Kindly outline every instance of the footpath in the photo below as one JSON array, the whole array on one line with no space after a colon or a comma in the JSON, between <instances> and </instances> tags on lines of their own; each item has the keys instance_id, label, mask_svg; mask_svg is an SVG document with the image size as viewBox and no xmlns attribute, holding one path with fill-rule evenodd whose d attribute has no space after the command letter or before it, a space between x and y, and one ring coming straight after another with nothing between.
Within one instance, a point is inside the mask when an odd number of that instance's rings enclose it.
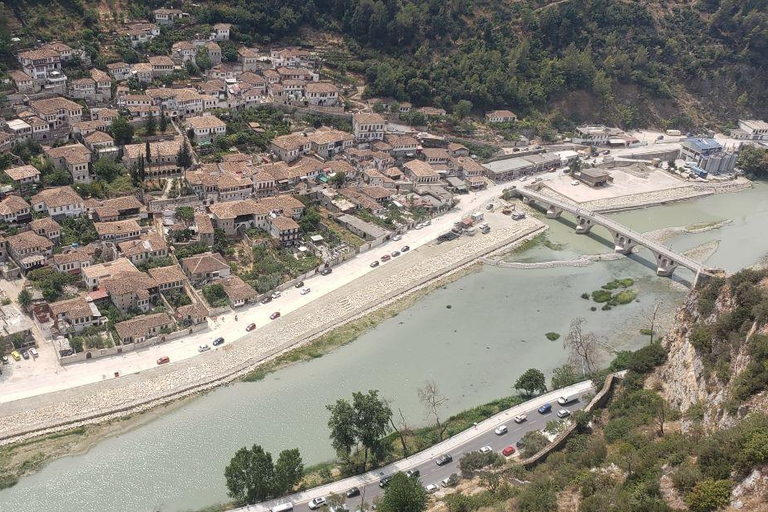
<instances>
[{"instance_id":1,"label":"footpath","mask_svg":"<svg viewBox=\"0 0 768 512\"><path fill-rule=\"evenodd\" d=\"M274 500L255 505L246 506L235 510L242 512L269 512L273 506L290 502L296 504L307 502L316 496L327 496L333 493L340 494L353 487L360 487L379 482L382 473L391 474L410 469L431 461L440 454L455 451L460 447L479 436L494 430L499 424L508 422L517 415L537 408L544 404L553 402L561 395L580 395L593 390L592 381L584 381L568 387L552 391L515 406L497 414L460 433L437 444L423 451L389 465L358 476L351 477Z\"/></svg>"}]
</instances>

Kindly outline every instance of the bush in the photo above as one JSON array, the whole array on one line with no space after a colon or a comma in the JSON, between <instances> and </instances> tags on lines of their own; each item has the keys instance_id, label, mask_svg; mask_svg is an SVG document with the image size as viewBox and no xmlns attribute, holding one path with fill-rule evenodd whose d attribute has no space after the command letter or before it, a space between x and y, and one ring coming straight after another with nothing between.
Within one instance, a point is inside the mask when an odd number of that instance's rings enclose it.
<instances>
[{"instance_id":1,"label":"bush","mask_svg":"<svg viewBox=\"0 0 768 512\"><path fill-rule=\"evenodd\" d=\"M222 285L220 284L215 284L203 287L202 292L205 299L211 307L223 307L228 305L229 301Z\"/></svg>"},{"instance_id":2,"label":"bush","mask_svg":"<svg viewBox=\"0 0 768 512\"><path fill-rule=\"evenodd\" d=\"M716 480L708 479L702 481L695 485L691 491L685 497L685 501L691 512L708 512L720 509L726 506L730 503L730 499L732 483L730 480Z\"/></svg>"},{"instance_id":3,"label":"bush","mask_svg":"<svg viewBox=\"0 0 768 512\"><path fill-rule=\"evenodd\" d=\"M560 334L555 332L547 332L545 335L547 339L551 341L555 341L559 339L560 338Z\"/></svg>"},{"instance_id":4,"label":"bush","mask_svg":"<svg viewBox=\"0 0 768 512\"><path fill-rule=\"evenodd\" d=\"M660 343L653 343L633 352L627 363L627 368L632 371L642 374L648 373L666 360L667 354L665 350Z\"/></svg>"},{"instance_id":5,"label":"bush","mask_svg":"<svg viewBox=\"0 0 768 512\"><path fill-rule=\"evenodd\" d=\"M680 465L677 469L671 476L672 483L679 492L684 495L694 488L697 483L702 480L703 477L700 470L695 464L688 461Z\"/></svg>"},{"instance_id":6,"label":"bush","mask_svg":"<svg viewBox=\"0 0 768 512\"><path fill-rule=\"evenodd\" d=\"M503 464L504 460L502 456L495 452L483 453L476 451L465 453L459 463L459 467L464 475L470 475L475 471L491 465L498 465Z\"/></svg>"},{"instance_id":7,"label":"bush","mask_svg":"<svg viewBox=\"0 0 768 512\"><path fill-rule=\"evenodd\" d=\"M526 432L522 439L523 445L521 448L521 454L526 458L530 457L537 453L549 444L549 440L544 434L537 430Z\"/></svg>"},{"instance_id":8,"label":"bush","mask_svg":"<svg viewBox=\"0 0 768 512\"><path fill-rule=\"evenodd\" d=\"M599 303L603 303L607 302L612 298L612 294L610 291L602 290L596 290L591 293L591 297L593 301Z\"/></svg>"}]
</instances>

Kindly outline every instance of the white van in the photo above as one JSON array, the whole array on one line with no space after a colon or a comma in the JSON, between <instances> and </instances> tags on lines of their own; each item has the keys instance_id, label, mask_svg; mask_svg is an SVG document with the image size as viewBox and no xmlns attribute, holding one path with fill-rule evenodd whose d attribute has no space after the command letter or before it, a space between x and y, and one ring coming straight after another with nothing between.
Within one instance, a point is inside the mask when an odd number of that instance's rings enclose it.
<instances>
[{"instance_id":1,"label":"white van","mask_svg":"<svg viewBox=\"0 0 768 512\"><path fill-rule=\"evenodd\" d=\"M292 503L288 501L288 503L281 504L271 508L271 512L289 512L293 511L294 507Z\"/></svg>"},{"instance_id":2,"label":"white van","mask_svg":"<svg viewBox=\"0 0 768 512\"><path fill-rule=\"evenodd\" d=\"M565 395L558 398L558 404L562 405L566 405L570 403L577 401L577 397L573 395Z\"/></svg>"}]
</instances>

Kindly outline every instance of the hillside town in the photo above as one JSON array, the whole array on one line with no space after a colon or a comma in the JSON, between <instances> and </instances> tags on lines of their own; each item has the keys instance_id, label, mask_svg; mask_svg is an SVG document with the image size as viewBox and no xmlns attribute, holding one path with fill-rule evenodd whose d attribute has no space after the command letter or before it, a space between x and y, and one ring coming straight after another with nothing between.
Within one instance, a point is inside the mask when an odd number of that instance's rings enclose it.
<instances>
[{"instance_id":1,"label":"hillside town","mask_svg":"<svg viewBox=\"0 0 768 512\"><path fill-rule=\"evenodd\" d=\"M84 51L57 41L18 51L18 69L9 72L14 90L7 96L15 116L3 122L0 145L4 160L0 252L4 285L5 352L25 357L51 345L61 364L117 354L203 330L220 314L279 297L279 289L312 275L330 273L335 265L429 223L431 218L452 210L465 196L492 186L555 172L568 184L600 188L623 185L612 176L629 164L658 169L684 180L732 179L740 143L761 144L768 139L768 124L744 119L729 135L730 147L716 141L713 133L695 136L670 129L650 144L616 127L586 126L550 142L505 135L519 120L511 110L488 111L476 122L491 136L481 139L456 137L440 127L446 111L383 99L356 99L357 89L326 73L320 53L301 47L239 47L229 52L231 24L215 23L208 34L172 43L170 55L150 54L144 47L165 28L188 18L177 9L155 9L154 19L128 22L120 38L143 57L137 63L111 62L97 68ZM471 217L451 236L474 233ZM611 155L611 151L639 148L639 154ZM678 146L655 145L666 138Z\"/></svg>"}]
</instances>

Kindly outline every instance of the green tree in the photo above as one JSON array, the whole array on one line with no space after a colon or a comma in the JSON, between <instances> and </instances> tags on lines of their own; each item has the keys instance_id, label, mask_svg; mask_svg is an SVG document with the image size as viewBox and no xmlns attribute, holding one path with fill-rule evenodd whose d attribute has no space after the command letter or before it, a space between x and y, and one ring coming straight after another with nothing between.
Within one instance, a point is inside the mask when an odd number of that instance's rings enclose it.
<instances>
[{"instance_id":1,"label":"green tree","mask_svg":"<svg viewBox=\"0 0 768 512\"><path fill-rule=\"evenodd\" d=\"M726 507L730 502L732 482L729 480L721 480L705 479L696 484L690 492L685 497L685 501L691 512L711 512Z\"/></svg>"},{"instance_id":2,"label":"green tree","mask_svg":"<svg viewBox=\"0 0 768 512\"><path fill-rule=\"evenodd\" d=\"M115 161L109 158L99 158L93 165L94 174L100 178L108 182L112 182L116 178L122 173L123 167Z\"/></svg>"},{"instance_id":3,"label":"green tree","mask_svg":"<svg viewBox=\"0 0 768 512\"><path fill-rule=\"evenodd\" d=\"M522 439L523 443L521 450L522 455L527 458L532 456L544 448L549 444L549 440L543 433L538 430L535 430L525 433Z\"/></svg>"},{"instance_id":4,"label":"green tree","mask_svg":"<svg viewBox=\"0 0 768 512\"><path fill-rule=\"evenodd\" d=\"M463 119L468 116L469 116L472 110L473 106L472 102L465 100L460 100L454 107L454 112L459 119Z\"/></svg>"},{"instance_id":5,"label":"green tree","mask_svg":"<svg viewBox=\"0 0 768 512\"><path fill-rule=\"evenodd\" d=\"M19 293L17 299L18 304L25 310L32 304L32 295L28 289L24 288Z\"/></svg>"},{"instance_id":6,"label":"green tree","mask_svg":"<svg viewBox=\"0 0 768 512\"><path fill-rule=\"evenodd\" d=\"M161 113L159 123L159 129L161 133L165 133L168 123L168 118L164 111L164 109Z\"/></svg>"},{"instance_id":7,"label":"green tree","mask_svg":"<svg viewBox=\"0 0 768 512\"><path fill-rule=\"evenodd\" d=\"M576 158L572 160L569 166L569 171L572 175L580 172L582 168L582 163L579 157L576 157Z\"/></svg>"},{"instance_id":8,"label":"green tree","mask_svg":"<svg viewBox=\"0 0 768 512\"><path fill-rule=\"evenodd\" d=\"M737 163L738 167L746 173L754 176L758 178L768 178L768 150L749 145L745 145L740 151Z\"/></svg>"},{"instance_id":9,"label":"green tree","mask_svg":"<svg viewBox=\"0 0 768 512\"><path fill-rule=\"evenodd\" d=\"M304 467L301 455L298 449L292 449L288 450L283 450L279 455L275 465L274 476L275 474L274 489L274 495L282 495L291 491L302 479Z\"/></svg>"},{"instance_id":10,"label":"green tree","mask_svg":"<svg viewBox=\"0 0 768 512\"><path fill-rule=\"evenodd\" d=\"M207 70L213 67L213 65L209 55L208 48L204 47L199 47L196 55L195 62L198 68L202 70Z\"/></svg>"},{"instance_id":11,"label":"green tree","mask_svg":"<svg viewBox=\"0 0 768 512\"><path fill-rule=\"evenodd\" d=\"M260 445L254 445L250 450L244 447L237 451L225 469L225 478L229 496L241 503L251 504L265 500L273 495L275 474L271 454L264 451Z\"/></svg>"},{"instance_id":12,"label":"green tree","mask_svg":"<svg viewBox=\"0 0 768 512\"><path fill-rule=\"evenodd\" d=\"M152 113L146 118L144 126L145 130L145 134L149 136L155 135L157 130L157 122L154 115Z\"/></svg>"},{"instance_id":13,"label":"green tree","mask_svg":"<svg viewBox=\"0 0 768 512\"><path fill-rule=\"evenodd\" d=\"M118 116L110 123L110 132L116 145L121 145L130 144L133 138L134 130L133 128L123 116Z\"/></svg>"},{"instance_id":14,"label":"green tree","mask_svg":"<svg viewBox=\"0 0 768 512\"><path fill-rule=\"evenodd\" d=\"M186 139L185 139L177 155L176 162L178 167L182 169L186 169L192 165L192 158L190 149Z\"/></svg>"},{"instance_id":15,"label":"green tree","mask_svg":"<svg viewBox=\"0 0 768 512\"><path fill-rule=\"evenodd\" d=\"M554 369L551 380L551 389L555 390L572 385L580 381L581 378L571 364L565 364Z\"/></svg>"},{"instance_id":16,"label":"green tree","mask_svg":"<svg viewBox=\"0 0 768 512\"><path fill-rule=\"evenodd\" d=\"M409 478L404 473L400 472L394 475L390 483L386 488L378 510L382 512L421 512L426 508L427 498L426 492L417 478Z\"/></svg>"},{"instance_id":17,"label":"green tree","mask_svg":"<svg viewBox=\"0 0 768 512\"><path fill-rule=\"evenodd\" d=\"M542 392L546 392L546 382L544 374L538 369L530 368L524 374L519 377L514 386L515 389L524 391L528 396L532 395L537 391Z\"/></svg>"},{"instance_id":18,"label":"green tree","mask_svg":"<svg viewBox=\"0 0 768 512\"><path fill-rule=\"evenodd\" d=\"M191 223L194 219L194 208L186 206L181 206L176 208L175 213L177 217L189 223Z\"/></svg>"},{"instance_id":19,"label":"green tree","mask_svg":"<svg viewBox=\"0 0 768 512\"><path fill-rule=\"evenodd\" d=\"M366 470L369 456L373 456L374 461L378 461L383 455L383 444L380 439L390 432L392 412L387 401L379 397L377 390L369 390L367 394L360 392L355 392L351 403L344 399L339 399L335 404L326 406L331 413L328 423L332 444L338 455L346 460L350 460L354 448L362 447L363 451L362 469Z\"/></svg>"},{"instance_id":20,"label":"green tree","mask_svg":"<svg viewBox=\"0 0 768 512\"><path fill-rule=\"evenodd\" d=\"M342 171L338 171L332 176L329 181L334 187L339 188L343 187L346 181L346 173Z\"/></svg>"}]
</instances>

